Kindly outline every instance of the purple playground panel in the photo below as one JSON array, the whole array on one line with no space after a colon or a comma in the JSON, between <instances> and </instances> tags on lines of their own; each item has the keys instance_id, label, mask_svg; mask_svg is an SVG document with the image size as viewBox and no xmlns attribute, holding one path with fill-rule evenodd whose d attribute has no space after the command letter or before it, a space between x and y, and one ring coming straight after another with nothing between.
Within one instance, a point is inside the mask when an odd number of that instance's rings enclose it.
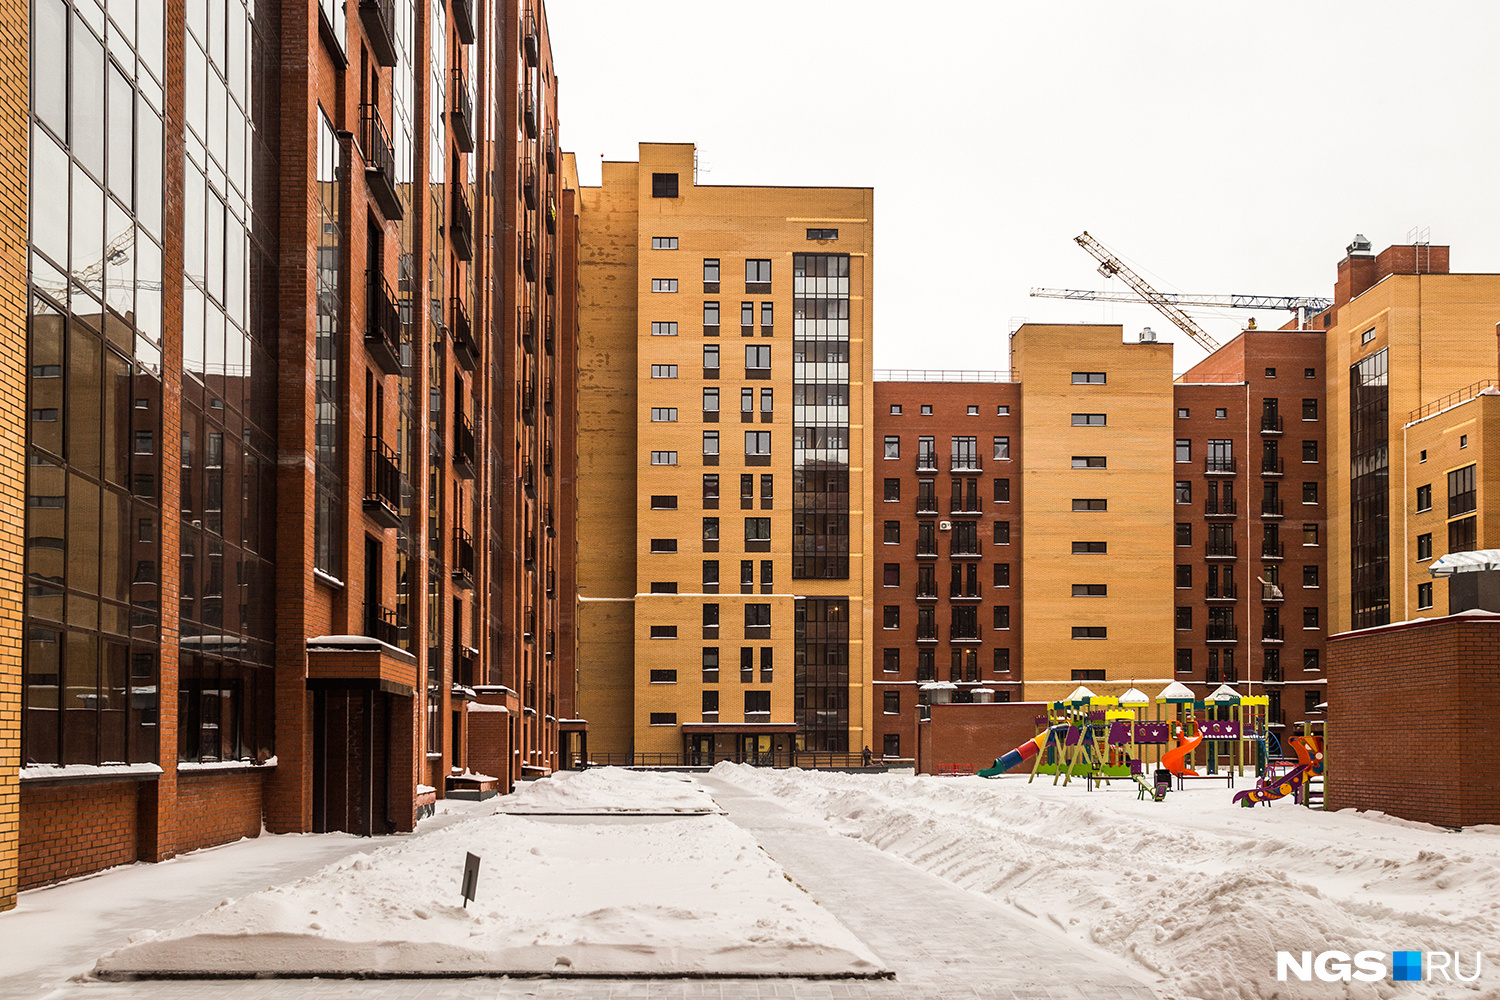
<instances>
[{"instance_id":1,"label":"purple playground panel","mask_svg":"<svg viewBox=\"0 0 1500 1000\"><path fill-rule=\"evenodd\" d=\"M1140 744L1165 744L1169 741L1170 723L1162 721L1136 723L1135 731L1135 743Z\"/></svg>"},{"instance_id":2,"label":"purple playground panel","mask_svg":"<svg viewBox=\"0 0 1500 1000\"><path fill-rule=\"evenodd\" d=\"M1131 733L1132 723L1118 720L1111 723L1108 738L1108 746L1125 746L1132 744Z\"/></svg>"},{"instance_id":3,"label":"purple playground panel","mask_svg":"<svg viewBox=\"0 0 1500 1000\"><path fill-rule=\"evenodd\" d=\"M1079 742L1082 730L1078 727L1070 726L1067 731L1064 742L1064 746L1071 747L1076 746Z\"/></svg>"},{"instance_id":4,"label":"purple playground panel","mask_svg":"<svg viewBox=\"0 0 1500 1000\"><path fill-rule=\"evenodd\" d=\"M1238 722L1233 720L1204 720L1199 722L1200 730L1207 739L1230 740L1238 739L1240 735L1240 726Z\"/></svg>"}]
</instances>

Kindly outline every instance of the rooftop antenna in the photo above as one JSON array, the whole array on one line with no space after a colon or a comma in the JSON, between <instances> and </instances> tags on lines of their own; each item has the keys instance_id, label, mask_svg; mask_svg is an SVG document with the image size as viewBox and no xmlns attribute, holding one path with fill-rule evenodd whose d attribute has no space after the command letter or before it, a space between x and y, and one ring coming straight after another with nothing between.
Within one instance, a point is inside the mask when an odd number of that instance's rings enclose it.
<instances>
[{"instance_id":1,"label":"rooftop antenna","mask_svg":"<svg viewBox=\"0 0 1500 1000\"><path fill-rule=\"evenodd\" d=\"M1414 227L1406 233L1406 242L1414 247L1414 255L1417 273L1431 273L1430 250L1430 227Z\"/></svg>"}]
</instances>

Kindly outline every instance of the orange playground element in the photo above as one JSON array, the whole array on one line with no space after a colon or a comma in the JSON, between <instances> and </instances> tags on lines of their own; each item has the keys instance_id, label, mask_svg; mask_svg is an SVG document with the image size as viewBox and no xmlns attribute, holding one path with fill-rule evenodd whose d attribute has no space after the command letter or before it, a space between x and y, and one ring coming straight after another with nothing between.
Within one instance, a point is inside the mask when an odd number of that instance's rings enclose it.
<instances>
[{"instance_id":1,"label":"orange playground element","mask_svg":"<svg viewBox=\"0 0 1500 1000\"><path fill-rule=\"evenodd\" d=\"M1179 724L1174 727L1174 735L1179 741L1179 746L1163 755L1161 762L1162 767L1179 776L1185 775L1196 776L1198 772L1186 764L1186 759L1204 740L1204 733L1194 725L1194 731L1189 735L1183 725Z\"/></svg>"}]
</instances>

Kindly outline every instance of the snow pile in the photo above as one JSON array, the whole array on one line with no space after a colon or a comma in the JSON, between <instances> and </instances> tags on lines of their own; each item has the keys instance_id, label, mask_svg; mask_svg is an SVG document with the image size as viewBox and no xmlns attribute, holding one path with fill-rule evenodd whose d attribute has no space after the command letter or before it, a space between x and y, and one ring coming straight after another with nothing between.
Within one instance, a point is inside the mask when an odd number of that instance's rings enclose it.
<instances>
[{"instance_id":1,"label":"snow pile","mask_svg":"<svg viewBox=\"0 0 1500 1000\"><path fill-rule=\"evenodd\" d=\"M518 785L515 793L503 801L495 811L510 814L694 814L721 811L706 790L689 777L667 773L639 772L605 766L578 772L560 772L543 779Z\"/></svg>"},{"instance_id":2,"label":"snow pile","mask_svg":"<svg viewBox=\"0 0 1500 1000\"><path fill-rule=\"evenodd\" d=\"M108 977L141 974L586 974L875 975L881 963L857 938L786 876L744 831L717 815L674 818L621 817L544 819L490 814L415 839L348 859L299 881L228 902L167 932L146 934L101 959L95 972ZM476 899L465 908L459 894L466 851L481 857Z\"/></svg>"},{"instance_id":3,"label":"snow pile","mask_svg":"<svg viewBox=\"0 0 1500 1000\"><path fill-rule=\"evenodd\" d=\"M1388 997L1391 984L1277 982L1275 953L1409 949L1459 951L1469 972L1474 951L1494 952L1500 932L1500 827L1479 827L1457 833L1372 813L1314 811L1283 802L1251 810L1234 805L1223 787L1171 792L1165 802L1137 801L1133 786L1123 782L1095 792L1012 776L998 780L776 771L721 762L712 774L827 821L833 829L895 854L945 879L1049 922L1080 941L1135 962L1160 978L1164 994L1208 999ZM1486 969L1480 984L1493 997L1495 971ZM1451 992L1425 995L1477 995L1455 983Z\"/></svg>"}]
</instances>

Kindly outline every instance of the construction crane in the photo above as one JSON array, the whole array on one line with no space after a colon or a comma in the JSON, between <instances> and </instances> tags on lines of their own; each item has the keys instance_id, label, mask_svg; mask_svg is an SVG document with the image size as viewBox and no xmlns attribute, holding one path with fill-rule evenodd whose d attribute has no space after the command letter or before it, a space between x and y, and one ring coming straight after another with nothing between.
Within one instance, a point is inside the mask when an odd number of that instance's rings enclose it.
<instances>
[{"instance_id":1,"label":"construction crane","mask_svg":"<svg viewBox=\"0 0 1500 1000\"><path fill-rule=\"evenodd\" d=\"M1132 289L1136 296L1150 304L1186 333L1201 347L1210 353L1217 351L1221 346L1169 297L1158 291L1137 274L1114 254L1085 231L1074 240L1099 262L1098 272L1106 278L1119 277Z\"/></svg>"},{"instance_id":2,"label":"construction crane","mask_svg":"<svg viewBox=\"0 0 1500 1000\"><path fill-rule=\"evenodd\" d=\"M1235 294L1187 294L1161 293L1164 298L1180 307L1195 307L1249 309L1314 314L1321 312L1332 304L1330 299L1307 296L1282 296ZM1036 297L1088 301L1140 303L1141 297L1132 292L1114 291L1095 291L1076 289L1032 288L1029 295Z\"/></svg>"}]
</instances>

